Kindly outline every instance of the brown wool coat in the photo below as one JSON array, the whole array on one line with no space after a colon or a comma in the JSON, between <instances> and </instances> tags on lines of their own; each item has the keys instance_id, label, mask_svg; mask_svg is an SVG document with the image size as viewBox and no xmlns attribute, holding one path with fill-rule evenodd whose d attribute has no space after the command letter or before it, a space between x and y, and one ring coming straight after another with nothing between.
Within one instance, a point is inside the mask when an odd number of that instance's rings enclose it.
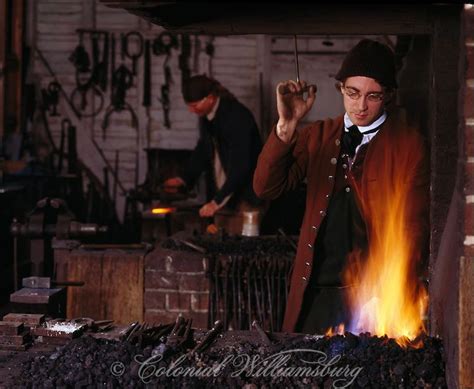
<instances>
[{"instance_id":1,"label":"brown wool coat","mask_svg":"<svg viewBox=\"0 0 474 389\"><path fill-rule=\"evenodd\" d=\"M285 192L296 188L299 182L307 178L307 189L306 208L300 232L298 247L291 278L290 288L283 326L284 331L293 332L300 314L304 293L309 281L313 264L313 246L326 211L334 186L336 167L340 152L343 123L343 115L339 117L316 122L297 132L296 141L289 145L284 143L277 137L275 129L273 129L259 157L253 183L256 194L263 199L275 199ZM370 204L370 194L377 190L377 183L387 176L386 172L395 169L404 169L410 173L411 181L409 196L410 202L409 218L407 225L416 247L416 252L418 256L425 243L429 228L429 165L423 140L417 131L407 127L398 114L389 114L385 123L370 143L365 157L359 191L362 200ZM370 240L370 220L366 220L368 236ZM379 210L382 218L383 210Z\"/></svg>"}]
</instances>

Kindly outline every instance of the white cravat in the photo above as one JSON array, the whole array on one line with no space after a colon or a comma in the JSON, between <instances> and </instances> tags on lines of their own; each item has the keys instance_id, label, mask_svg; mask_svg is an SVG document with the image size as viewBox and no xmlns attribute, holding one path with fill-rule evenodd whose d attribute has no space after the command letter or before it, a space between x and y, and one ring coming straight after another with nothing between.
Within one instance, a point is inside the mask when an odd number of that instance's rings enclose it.
<instances>
[{"instance_id":1,"label":"white cravat","mask_svg":"<svg viewBox=\"0 0 474 389\"><path fill-rule=\"evenodd\" d=\"M385 121L387 117L387 113L384 111L382 115L376 120L368 126L357 126L359 130L363 135L362 141L355 151L356 155L361 145L371 142L370 141L378 132L378 130L371 133L370 131L376 128L381 126ZM345 113L344 118L345 132L349 132L348 128L352 126L353 124L349 117L347 113ZM369 134L364 134L365 132L369 132Z\"/></svg>"}]
</instances>

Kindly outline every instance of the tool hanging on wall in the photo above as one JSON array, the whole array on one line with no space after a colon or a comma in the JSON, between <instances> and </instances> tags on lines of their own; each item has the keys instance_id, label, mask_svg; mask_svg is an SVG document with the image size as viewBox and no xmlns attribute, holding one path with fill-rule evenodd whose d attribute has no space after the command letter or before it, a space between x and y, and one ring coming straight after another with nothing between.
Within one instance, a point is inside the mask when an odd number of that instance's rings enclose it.
<instances>
[{"instance_id":1,"label":"tool hanging on wall","mask_svg":"<svg viewBox=\"0 0 474 389\"><path fill-rule=\"evenodd\" d=\"M79 43L76 47L73 52L69 57L69 61L72 62L76 70L83 72L90 72L90 59L88 54L85 48L83 40L84 36L84 31L78 31L79 35Z\"/></svg>"},{"instance_id":2,"label":"tool hanging on wall","mask_svg":"<svg viewBox=\"0 0 474 389\"><path fill-rule=\"evenodd\" d=\"M122 37L122 50L125 55L132 60L132 73L135 77L137 74L137 64L138 58L142 56L144 51L144 38L139 32L135 31L131 31L126 34ZM134 40L135 44L132 51L131 44Z\"/></svg>"},{"instance_id":3,"label":"tool hanging on wall","mask_svg":"<svg viewBox=\"0 0 474 389\"><path fill-rule=\"evenodd\" d=\"M109 33L101 31L99 32L91 32L91 41L93 61L93 67L92 82L105 92L107 88L108 74L109 41ZM102 58L100 61L100 41L103 36L103 47L102 54Z\"/></svg>"},{"instance_id":4,"label":"tool hanging on wall","mask_svg":"<svg viewBox=\"0 0 474 389\"><path fill-rule=\"evenodd\" d=\"M189 66L189 59L191 55L191 40L189 36L185 34L181 34L181 53L179 56L179 66L181 73L181 82L182 88L190 77L191 73Z\"/></svg>"},{"instance_id":5,"label":"tool hanging on wall","mask_svg":"<svg viewBox=\"0 0 474 389\"><path fill-rule=\"evenodd\" d=\"M77 70L75 74L76 82L76 86L71 95L71 102L76 112L82 117L92 117L97 115L102 109L104 105L104 97L97 85L105 90L107 82L106 58L108 57L108 35L107 31L78 29L79 39L79 43L69 58ZM84 34L90 34L91 38L92 55L93 59L92 70L90 66L90 58L84 46ZM104 37L103 59L100 63L100 38ZM93 101L95 104L89 104L88 101Z\"/></svg>"},{"instance_id":6,"label":"tool hanging on wall","mask_svg":"<svg viewBox=\"0 0 474 389\"><path fill-rule=\"evenodd\" d=\"M72 91L70 99L75 111L78 113L79 117L93 117L99 114L99 112L104 108L104 96L96 86L89 79L85 81L81 79L82 75L78 72L76 72L76 88ZM95 100L98 104L92 104L88 102Z\"/></svg>"},{"instance_id":7,"label":"tool hanging on wall","mask_svg":"<svg viewBox=\"0 0 474 389\"><path fill-rule=\"evenodd\" d=\"M67 158L68 170L67 170L69 174L75 174L77 171L77 158L76 135L76 128L72 124L70 120L66 118L62 120L61 124L60 143L59 149L57 151L58 157L58 161L56 169L55 168L57 174L61 174L63 167L63 163L65 155L65 142L67 138L67 149L68 151L66 156Z\"/></svg>"},{"instance_id":8,"label":"tool hanging on wall","mask_svg":"<svg viewBox=\"0 0 474 389\"><path fill-rule=\"evenodd\" d=\"M99 146L93 137L90 137L90 141L91 141L94 147L96 152L98 153L102 160L116 180L122 194L126 194L126 190L123 184L120 180L117 172L113 169L105 155L103 150ZM56 83L57 81L57 77L41 50L36 47L35 50L41 62L47 70L49 74ZM41 116L41 120L43 121L47 135L47 136L54 151L58 150L57 149L50 131L44 108L40 108ZM70 108L74 113L78 120L81 118L80 113L76 110L69 97L66 93L61 87L60 92L62 96ZM85 169L83 165L81 169Z\"/></svg>"},{"instance_id":9,"label":"tool hanging on wall","mask_svg":"<svg viewBox=\"0 0 474 389\"><path fill-rule=\"evenodd\" d=\"M63 166L64 152L65 144L66 132L71 124L70 120L68 119L63 119L61 123L60 143L59 147L58 156L58 162L56 172L57 174L61 174Z\"/></svg>"},{"instance_id":10,"label":"tool hanging on wall","mask_svg":"<svg viewBox=\"0 0 474 389\"><path fill-rule=\"evenodd\" d=\"M145 41L144 64L143 89L143 96L142 105L146 107L151 106L151 43L148 39Z\"/></svg>"},{"instance_id":11,"label":"tool hanging on wall","mask_svg":"<svg viewBox=\"0 0 474 389\"><path fill-rule=\"evenodd\" d=\"M161 101L163 111L164 119L164 125L167 129L171 129L171 124L169 116L170 104L169 94L170 84L172 83L171 70L167 63L168 63L169 57L167 56L164 62L164 73L165 83L161 87L161 98L159 98L160 103Z\"/></svg>"},{"instance_id":12,"label":"tool hanging on wall","mask_svg":"<svg viewBox=\"0 0 474 389\"><path fill-rule=\"evenodd\" d=\"M59 102L59 93L62 87L58 82L53 81L48 84L46 89L41 90L44 108L50 112L50 116L59 116L59 113L57 111L57 106Z\"/></svg>"},{"instance_id":13,"label":"tool hanging on wall","mask_svg":"<svg viewBox=\"0 0 474 389\"><path fill-rule=\"evenodd\" d=\"M215 51L215 47L213 42L215 38L211 36L207 42L205 48L205 53L209 56L208 61L208 76L212 78L213 72L213 65L212 67L213 58Z\"/></svg>"},{"instance_id":14,"label":"tool hanging on wall","mask_svg":"<svg viewBox=\"0 0 474 389\"><path fill-rule=\"evenodd\" d=\"M111 48L110 51L111 51L110 56L110 73L112 77L116 69L115 63L116 59L116 43L115 34L112 33L110 39L110 44Z\"/></svg>"},{"instance_id":15,"label":"tool hanging on wall","mask_svg":"<svg viewBox=\"0 0 474 389\"><path fill-rule=\"evenodd\" d=\"M193 73L195 74L199 74L200 72L200 67L199 60L200 54L202 50L201 45L201 41L198 35L195 35L194 37L193 58Z\"/></svg>"},{"instance_id":16,"label":"tool hanging on wall","mask_svg":"<svg viewBox=\"0 0 474 389\"><path fill-rule=\"evenodd\" d=\"M110 116L115 112L129 111L131 118L131 125L137 132L137 143L138 141L138 118L132 107L125 101L127 90L131 88L133 81L133 73L123 64L116 69L116 70L112 76L112 83L111 102L106 111L102 124L103 136L104 141L106 138L106 130L109 124Z\"/></svg>"},{"instance_id":17,"label":"tool hanging on wall","mask_svg":"<svg viewBox=\"0 0 474 389\"><path fill-rule=\"evenodd\" d=\"M164 120L164 126L169 129L171 128L171 124L169 116L170 104L169 94L170 90L170 85L172 82L171 68L168 64L171 56L171 50L179 48L178 38L174 35L166 31L161 33L158 37L154 39L152 46L153 55L165 55L165 59L163 65L164 83L161 87L161 96L159 99L162 105Z\"/></svg>"}]
</instances>

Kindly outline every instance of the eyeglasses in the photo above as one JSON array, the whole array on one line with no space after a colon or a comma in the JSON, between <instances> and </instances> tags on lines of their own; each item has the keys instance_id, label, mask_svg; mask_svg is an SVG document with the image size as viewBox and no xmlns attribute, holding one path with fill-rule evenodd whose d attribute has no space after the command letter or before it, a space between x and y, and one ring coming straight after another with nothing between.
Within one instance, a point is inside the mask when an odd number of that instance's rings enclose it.
<instances>
[{"instance_id":1,"label":"eyeglasses","mask_svg":"<svg viewBox=\"0 0 474 389\"><path fill-rule=\"evenodd\" d=\"M360 92L352 88L341 85L340 88L342 93L343 93L353 100L358 100L362 95ZM379 102L383 100L384 98L384 93L380 92L374 92L366 95L368 101L375 102Z\"/></svg>"}]
</instances>

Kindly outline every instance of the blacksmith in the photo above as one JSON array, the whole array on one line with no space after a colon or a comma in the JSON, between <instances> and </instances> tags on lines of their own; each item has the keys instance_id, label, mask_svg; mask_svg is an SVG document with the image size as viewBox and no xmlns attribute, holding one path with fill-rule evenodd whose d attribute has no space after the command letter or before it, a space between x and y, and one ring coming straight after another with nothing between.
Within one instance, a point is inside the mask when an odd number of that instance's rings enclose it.
<instances>
[{"instance_id":1,"label":"blacksmith","mask_svg":"<svg viewBox=\"0 0 474 389\"><path fill-rule=\"evenodd\" d=\"M191 188L202 173L206 171L209 184L208 202L202 206L199 212L201 217L213 217L216 212L225 207L230 211L243 211L257 209L261 202L256 196L252 187L252 179L257 159L262 147L261 141L257 125L251 111L240 102L225 88L216 80L204 75L197 75L190 78L183 86L183 97L190 111L199 117L200 137L190 159L179 176L168 179L165 183L166 188L184 186Z\"/></svg>"},{"instance_id":2,"label":"blacksmith","mask_svg":"<svg viewBox=\"0 0 474 389\"><path fill-rule=\"evenodd\" d=\"M284 81L277 86L278 123L272 131L259 157L253 183L256 194L261 198L273 199L295 188L303 180L307 181L306 209L300 232L298 248L291 279L289 296L282 330L293 332L319 333L350 319L345 297L348 287L342 276L348 255L356 250L366 253L371 234L371 225L360 204L367 204L382 181L394 185L382 172L409 167L407 173L413 176L409 189L410 204L407 225L416 247L415 255L421 255L428 232L429 174L424 142L418 131L408 126L399 111L391 107L397 83L394 55L389 47L376 41L363 39L347 54L336 77L346 112L335 118L318 121L302 129L297 129L298 124L311 108L316 98L316 89L310 86L307 95L300 92L307 87L306 82ZM384 206L377 217L383 217ZM386 207L390 204L388 197Z\"/></svg>"}]
</instances>

